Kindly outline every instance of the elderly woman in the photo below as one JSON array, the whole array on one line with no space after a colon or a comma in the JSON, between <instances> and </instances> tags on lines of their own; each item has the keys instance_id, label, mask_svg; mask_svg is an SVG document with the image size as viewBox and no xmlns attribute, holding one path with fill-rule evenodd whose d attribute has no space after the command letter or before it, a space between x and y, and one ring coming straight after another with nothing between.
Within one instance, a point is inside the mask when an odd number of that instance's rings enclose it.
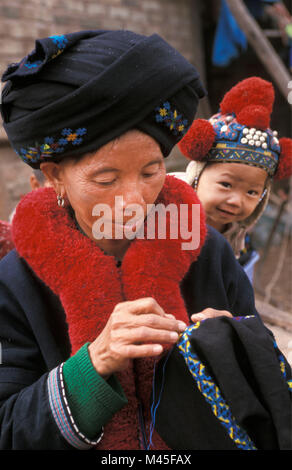
<instances>
[{"instance_id":1,"label":"elderly woman","mask_svg":"<svg viewBox=\"0 0 292 470\"><path fill-rule=\"evenodd\" d=\"M185 218L194 214L193 206L198 207L199 201L189 186L173 177L166 177L164 159L190 126L199 100L204 94L197 72L181 55L157 35L146 37L126 31L85 31L61 36L55 36L37 41L35 50L20 62L9 66L2 79L7 82L3 91L2 114L6 131L13 147L22 159L33 168L40 168L53 187L40 189L25 196L18 206L13 221L13 235L16 248L0 263L0 312L2 359L0 371L1 430L0 447L4 449L169 449L170 445L154 430L150 407L154 365L165 357L162 353L171 349L190 322L213 316L233 320L233 316L256 315L251 286L233 256L231 248L215 230L206 228L202 210L196 211L197 242L187 249L183 244L188 239L180 229L174 238L167 229L165 237L158 236L157 230L148 237L151 226L146 225L156 207L175 207L180 221L183 208L187 207ZM139 208L139 218L133 222L131 207ZM164 219L169 230L174 220L166 214ZM141 236L141 227L147 231Z\"/></svg>"}]
</instances>

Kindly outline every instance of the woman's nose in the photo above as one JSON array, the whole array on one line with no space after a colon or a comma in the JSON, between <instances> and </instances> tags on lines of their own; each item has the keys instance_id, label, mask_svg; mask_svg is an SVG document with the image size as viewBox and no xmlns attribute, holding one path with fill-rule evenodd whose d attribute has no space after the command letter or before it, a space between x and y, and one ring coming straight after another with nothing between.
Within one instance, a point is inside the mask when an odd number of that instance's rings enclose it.
<instances>
[{"instance_id":1,"label":"woman's nose","mask_svg":"<svg viewBox=\"0 0 292 470\"><path fill-rule=\"evenodd\" d=\"M138 184L128 183L123 189L115 199L115 207L118 212L123 214L124 221L130 218L134 215L140 218L145 216L147 208L142 189L140 188Z\"/></svg>"},{"instance_id":2,"label":"woman's nose","mask_svg":"<svg viewBox=\"0 0 292 470\"><path fill-rule=\"evenodd\" d=\"M126 185L125 184L125 188L123 192L123 208L125 208L130 205L140 205L144 208L145 202L144 197L142 189L138 183L130 183Z\"/></svg>"}]
</instances>

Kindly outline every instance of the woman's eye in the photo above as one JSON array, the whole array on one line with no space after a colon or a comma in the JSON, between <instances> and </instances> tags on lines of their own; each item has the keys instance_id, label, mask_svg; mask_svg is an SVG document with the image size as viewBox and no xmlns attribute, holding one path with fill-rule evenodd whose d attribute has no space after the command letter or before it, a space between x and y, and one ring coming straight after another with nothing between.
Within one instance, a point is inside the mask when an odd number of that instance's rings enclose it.
<instances>
[{"instance_id":1,"label":"woman's eye","mask_svg":"<svg viewBox=\"0 0 292 470\"><path fill-rule=\"evenodd\" d=\"M146 178L149 178L156 175L158 173L156 172L152 173L145 173L142 175Z\"/></svg>"},{"instance_id":2,"label":"woman's eye","mask_svg":"<svg viewBox=\"0 0 292 470\"><path fill-rule=\"evenodd\" d=\"M108 186L114 183L115 182L115 178L114 180L106 181L97 181L98 184L104 186Z\"/></svg>"}]
</instances>

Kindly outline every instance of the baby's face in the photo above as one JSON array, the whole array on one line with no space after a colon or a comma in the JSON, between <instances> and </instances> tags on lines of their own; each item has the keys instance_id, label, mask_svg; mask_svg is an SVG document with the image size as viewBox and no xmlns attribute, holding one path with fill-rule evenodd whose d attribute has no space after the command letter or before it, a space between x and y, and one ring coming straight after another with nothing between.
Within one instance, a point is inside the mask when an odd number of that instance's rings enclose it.
<instances>
[{"instance_id":1,"label":"baby's face","mask_svg":"<svg viewBox=\"0 0 292 470\"><path fill-rule=\"evenodd\" d=\"M264 189L267 177L267 173L263 169L240 163L213 163L207 165L200 176L197 190L197 194L202 203L206 213L207 223L222 232L227 224L232 222L244 220L253 212L258 204Z\"/></svg>"}]
</instances>

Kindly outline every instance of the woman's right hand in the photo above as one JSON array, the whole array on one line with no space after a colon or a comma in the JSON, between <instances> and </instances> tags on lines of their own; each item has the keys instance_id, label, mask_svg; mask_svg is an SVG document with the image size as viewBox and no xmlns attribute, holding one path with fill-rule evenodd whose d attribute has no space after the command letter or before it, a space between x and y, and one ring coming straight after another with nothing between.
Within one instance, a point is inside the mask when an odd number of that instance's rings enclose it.
<instances>
[{"instance_id":1,"label":"woman's right hand","mask_svg":"<svg viewBox=\"0 0 292 470\"><path fill-rule=\"evenodd\" d=\"M173 344L178 340L179 334L188 326L183 322L179 321L172 315L166 314L156 301L152 298L143 298L132 301L126 301L116 305L105 327L99 336L90 344L88 349L91 361L96 370L103 378L107 379L110 375L126 368L132 359L154 356L161 354L163 350L163 344Z\"/></svg>"}]
</instances>

